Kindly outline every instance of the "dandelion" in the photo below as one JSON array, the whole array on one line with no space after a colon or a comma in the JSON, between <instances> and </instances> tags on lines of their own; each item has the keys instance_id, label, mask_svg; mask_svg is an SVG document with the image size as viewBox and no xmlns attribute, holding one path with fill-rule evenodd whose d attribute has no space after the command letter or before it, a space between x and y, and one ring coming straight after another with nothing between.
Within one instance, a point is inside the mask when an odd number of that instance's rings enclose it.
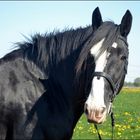
<instances>
[{"instance_id":1,"label":"dandelion","mask_svg":"<svg viewBox=\"0 0 140 140\"><path fill-rule=\"evenodd\" d=\"M138 122L140 122L140 118L138 118Z\"/></svg>"},{"instance_id":2,"label":"dandelion","mask_svg":"<svg viewBox=\"0 0 140 140\"><path fill-rule=\"evenodd\" d=\"M128 112L124 112L124 116L125 115L127 116L131 114Z\"/></svg>"},{"instance_id":3,"label":"dandelion","mask_svg":"<svg viewBox=\"0 0 140 140\"><path fill-rule=\"evenodd\" d=\"M130 125L127 125L127 128L130 129Z\"/></svg>"},{"instance_id":4,"label":"dandelion","mask_svg":"<svg viewBox=\"0 0 140 140\"><path fill-rule=\"evenodd\" d=\"M83 127L81 126L78 127L79 130L83 130Z\"/></svg>"},{"instance_id":5,"label":"dandelion","mask_svg":"<svg viewBox=\"0 0 140 140\"><path fill-rule=\"evenodd\" d=\"M114 125L117 127L121 127L121 125L117 124Z\"/></svg>"},{"instance_id":6,"label":"dandelion","mask_svg":"<svg viewBox=\"0 0 140 140\"><path fill-rule=\"evenodd\" d=\"M102 135L104 135L104 132L101 130L99 130L99 133Z\"/></svg>"},{"instance_id":7,"label":"dandelion","mask_svg":"<svg viewBox=\"0 0 140 140\"><path fill-rule=\"evenodd\" d=\"M120 136L121 136L121 133L120 132L116 133Z\"/></svg>"}]
</instances>

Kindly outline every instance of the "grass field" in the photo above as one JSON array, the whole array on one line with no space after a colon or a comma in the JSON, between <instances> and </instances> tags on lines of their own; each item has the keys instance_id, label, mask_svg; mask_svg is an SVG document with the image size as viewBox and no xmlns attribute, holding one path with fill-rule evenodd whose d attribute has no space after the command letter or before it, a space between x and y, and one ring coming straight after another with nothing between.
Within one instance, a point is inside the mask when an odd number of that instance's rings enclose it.
<instances>
[{"instance_id":1,"label":"grass field","mask_svg":"<svg viewBox=\"0 0 140 140\"><path fill-rule=\"evenodd\" d=\"M113 109L115 120L114 139L140 139L140 88L123 88L119 95L115 98L113 105ZM73 140L76 139L81 139L85 140L90 139L98 139L98 137L95 129L93 124L89 124L86 119L85 115L83 115L79 121L74 131ZM111 131L111 120L109 116L108 116L107 120L104 124L98 125L99 131L102 137L102 139L111 139L112 134Z\"/></svg>"}]
</instances>

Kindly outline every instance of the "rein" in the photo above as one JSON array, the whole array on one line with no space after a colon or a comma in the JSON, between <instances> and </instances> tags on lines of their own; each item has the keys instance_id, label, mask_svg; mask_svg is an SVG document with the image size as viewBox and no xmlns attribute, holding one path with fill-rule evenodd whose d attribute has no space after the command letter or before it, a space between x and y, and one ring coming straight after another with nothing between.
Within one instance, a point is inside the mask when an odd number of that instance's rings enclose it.
<instances>
[{"instance_id":1,"label":"rein","mask_svg":"<svg viewBox=\"0 0 140 140\"><path fill-rule=\"evenodd\" d=\"M111 117L111 121L112 131L112 138L111 139L113 140L114 138L114 129L115 123L114 116L113 112L111 112L110 117ZM99 140L102 140L102 138L100 134L98 129L97 124L94 124L94 126L97 132Z\"/></svg>"},{"instance_id":2,"label":"rein","mask_svg":"<svg viewBox=\"0 0 140 140\"><path fill-rule=\"evenodd\" d=\"M112 103L117 93L118 89L118 85L115 85L110 75L104 72L94 72L94 75L93 76L98 78L96 79L100 79L100 77L101 77L105 78L108 82L110 86L113 93L112 97L110 101ZM111 108L110 115L111 119L112 133L112 140L114 139L114 128L115 124L114 115L112 111L112 110ZM98 129L97 124L94 124L96 130L99 138L99 140L102 140L101 136Z\"/></svg>"}]
</instances>

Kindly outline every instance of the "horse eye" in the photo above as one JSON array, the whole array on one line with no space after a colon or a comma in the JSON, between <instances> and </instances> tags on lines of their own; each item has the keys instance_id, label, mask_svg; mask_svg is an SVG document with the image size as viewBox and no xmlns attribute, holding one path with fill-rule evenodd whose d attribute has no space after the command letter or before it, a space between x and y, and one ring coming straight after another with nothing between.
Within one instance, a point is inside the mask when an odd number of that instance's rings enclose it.
<instances>
[{"instance_id":1,"label":"horse eye","mask_svg":"<svg viewBox=\"0 0 140 140\"><path fill-rule=\"evenodd\" d=\"M121 56L121 60L126 60L128 58L125 56Z\"/></svg>"}]
</instances>

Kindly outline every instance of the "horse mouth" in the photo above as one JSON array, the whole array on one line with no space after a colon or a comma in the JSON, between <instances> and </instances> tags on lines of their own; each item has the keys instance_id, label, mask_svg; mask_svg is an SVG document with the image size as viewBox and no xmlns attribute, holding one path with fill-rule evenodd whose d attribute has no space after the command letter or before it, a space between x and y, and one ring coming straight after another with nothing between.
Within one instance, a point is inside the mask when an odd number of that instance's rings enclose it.
<instances>
[{"instance_id":1,"label":"horse mouth","mask_svg":"<svg viewBox=\"0 0 140 140\"><path fill-rule=\"evenodd\" d=\"M92 116L87 115L87 121L90 123L99 124L103 124L101 123L105 122L106 118L106 114L101 115L103 116L98 116L92 115L94 116L90 115Z\"/></svg>"}]
</instances>

